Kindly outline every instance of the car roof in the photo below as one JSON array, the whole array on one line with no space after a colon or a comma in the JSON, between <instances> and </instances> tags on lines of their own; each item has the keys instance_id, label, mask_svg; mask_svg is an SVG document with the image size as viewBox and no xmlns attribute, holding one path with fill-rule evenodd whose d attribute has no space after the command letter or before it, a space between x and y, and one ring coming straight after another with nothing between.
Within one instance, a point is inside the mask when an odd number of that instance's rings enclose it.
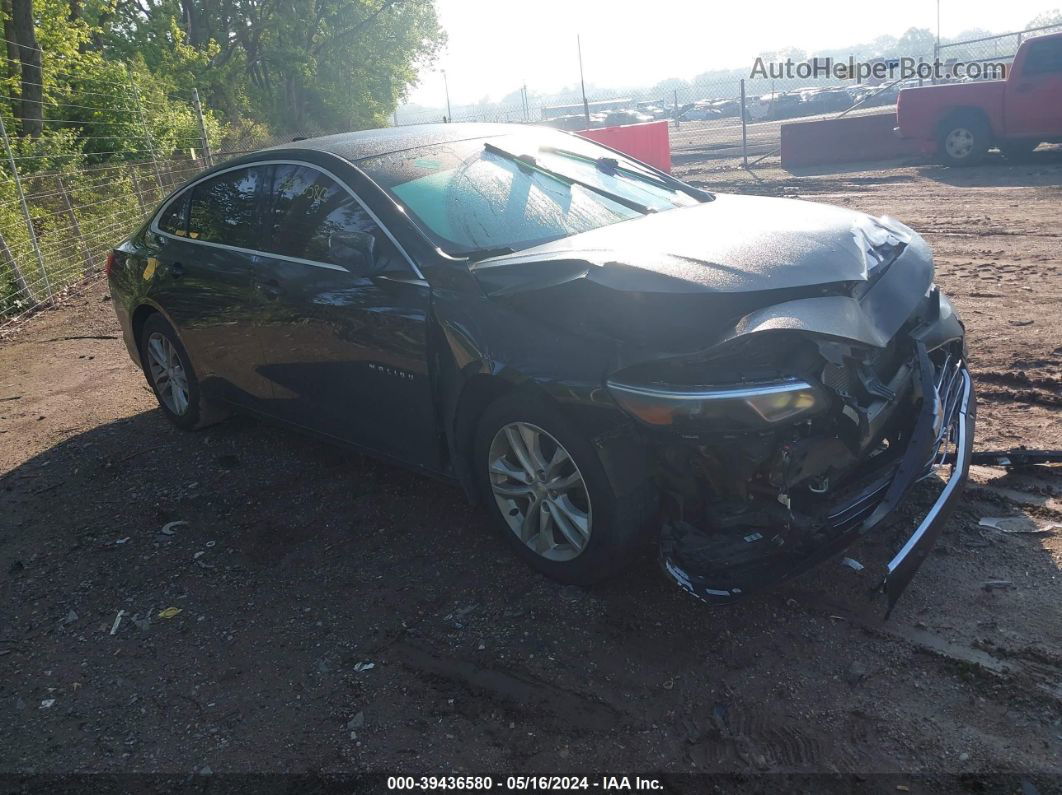
<instances>
[{"instance_id":1,"label":"car roof","mask_svg":"<svg viewBox=\"0 0 1062 795\"><path fill-rule=\"evenodd\" d=\"M302 149L326 152L337 155L351 162L428 145L512 134L528 129L526 125L481 123L438 123L376 129L344 133L284 143L259 151L264 152L277 149L291 150Z\"/></svg>"}]
</instances>

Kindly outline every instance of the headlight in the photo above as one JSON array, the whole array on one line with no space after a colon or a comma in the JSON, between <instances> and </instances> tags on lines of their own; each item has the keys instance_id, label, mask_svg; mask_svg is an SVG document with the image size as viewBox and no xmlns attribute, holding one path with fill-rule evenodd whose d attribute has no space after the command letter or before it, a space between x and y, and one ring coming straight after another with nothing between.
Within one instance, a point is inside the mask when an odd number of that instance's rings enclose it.
<instances>
[{"instance_id":1,"label":"headlight","mask_svg":"<svg viewBox=\"0 0 1062 795\"><path fill-rule=\"evenodd\" d=\"M642 386L613 381L607 383L610 394L626 410L648 424L660 426L677 424L718 422L747 427L778 423L825 407L828 400L821 390L802 380L787 379L769 382L715 387L668 387Z\"/></svg>"}]
</instances>

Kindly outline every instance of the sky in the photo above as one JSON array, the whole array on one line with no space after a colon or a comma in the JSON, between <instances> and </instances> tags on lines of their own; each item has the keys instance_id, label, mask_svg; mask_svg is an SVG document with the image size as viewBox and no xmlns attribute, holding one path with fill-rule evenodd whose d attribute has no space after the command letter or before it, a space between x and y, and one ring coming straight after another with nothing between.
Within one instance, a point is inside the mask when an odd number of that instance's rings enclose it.
<instances>
[{"instance_id":1,"label":"sky","mask_svg":"<svg viewBox=\"0 0 1062 795\"><path fill-rule=\"evenodd\" d=\"M725 2L705 0L650 0L636 3L622 0L437 0L438 12L450 42L436 65L421 74L420 85L411 91L410 102L438 107L446 104L441 69L445 69L453 104L471 104L486 96L495 102L526 83L530 92L551 92L578 85L577 33L581 34L584 68L588 86L647 86L669 77L688 79L710 69L750 66L759 53L793 46L808 52L870 41L883 34L899 36L911 26L936 30L936 0L890 0L886 3L861 3L848 0ZM1003 33L1019 30L1039 14L1060 6L1062 0L941 0L941 36L948 37L976 27Z\"/></svg>"}]
</instances>

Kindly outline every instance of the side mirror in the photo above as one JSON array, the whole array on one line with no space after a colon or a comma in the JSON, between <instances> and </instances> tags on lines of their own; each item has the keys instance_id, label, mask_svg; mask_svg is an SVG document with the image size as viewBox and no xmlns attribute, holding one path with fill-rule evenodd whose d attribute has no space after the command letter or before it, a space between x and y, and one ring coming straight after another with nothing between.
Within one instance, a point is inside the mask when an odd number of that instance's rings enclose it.
<instances>
[{"instance_id":1,"label":"side mirror","mask_svg":"<svg viewBox=\"0 0 1062 795\"><path fill-rule=\"evenodd\" d=\"M333 232L328 239L328 250L331 261L346 268L356 275L365 276L370 275L373 271L376 263L374 250L375 242L374 236L368 233L356 231Z\"/></svg>"}]
</instances>

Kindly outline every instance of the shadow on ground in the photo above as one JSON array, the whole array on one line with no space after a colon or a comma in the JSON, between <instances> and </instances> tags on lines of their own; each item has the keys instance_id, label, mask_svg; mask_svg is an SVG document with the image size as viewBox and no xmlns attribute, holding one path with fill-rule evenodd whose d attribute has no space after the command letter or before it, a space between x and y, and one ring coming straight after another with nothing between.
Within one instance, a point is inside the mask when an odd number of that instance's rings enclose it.
<instances>
[{"instance_id":1,"label":"shadow on ground","mask_svg":"<svg viewBox=\"0 0 1062 795\"><path fill-rule=\"evenodd\" d=\"M50 448L0 479L9 531L0 542L0 597L8 607L2 645L0 693L8 727L0 767L9 770L291 771L430 770L442 758L452 770L555 771L574 758L580 768L738 771L889 770L955 754L950 740L911 743L907 728L915 713L958 715L1012 695L974 667L959 675L949 660L918 652L880 622L881 600L870 599L867 579L834 564L777 592L719 611L687 598L646 559L621 578L590 590L558 586L523 567L458 489L249 420L237 419L195 435L173 430L156 409L95 428ZM909 609L948 598L947 556L929 561ZM935 702L911 703L910 683L925 682ZM875 551L858 552L868 565Z\"/></svg>"}]
</instances>

